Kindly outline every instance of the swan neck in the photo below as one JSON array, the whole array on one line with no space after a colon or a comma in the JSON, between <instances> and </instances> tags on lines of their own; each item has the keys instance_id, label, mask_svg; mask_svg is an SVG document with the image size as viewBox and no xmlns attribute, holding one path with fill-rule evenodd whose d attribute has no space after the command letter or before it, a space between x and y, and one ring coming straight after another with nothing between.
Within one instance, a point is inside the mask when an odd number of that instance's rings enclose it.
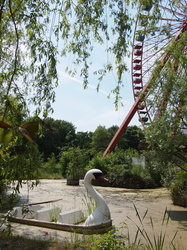
<instances>
[{"instance_id":1,"label":"swan neck","mask_svg":"<svg viewBox=\"0 0 187 250\"><path fill-rule=\"evenodd\" d=\"M92 196L90 197L93 197L98 204L99 206L100 201L104 200L103 199L101 195L95 190L91 184L91 182L89 183L90 182L85 182L85 187L90 195Z\"/></svg>"}]
</instances>

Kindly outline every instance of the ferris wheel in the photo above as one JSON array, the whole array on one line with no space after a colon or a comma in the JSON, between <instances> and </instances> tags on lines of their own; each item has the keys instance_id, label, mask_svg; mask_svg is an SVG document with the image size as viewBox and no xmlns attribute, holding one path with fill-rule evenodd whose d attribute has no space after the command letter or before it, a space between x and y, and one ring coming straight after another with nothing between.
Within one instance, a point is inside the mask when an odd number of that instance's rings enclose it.
<instances>
[{"instance_id":1,"label":"ferris wheel","mask_svg":"<svg viewBox=\"0 0 187 250\"><path fill-rule=\"evenodd\" d=\"M146 85L146 92L152 92L150 91L152 81L157 82L157 77L153 76L155 70L157 71L157 75L165 68L168 61L170 61L171 54L167 48L179 40L181 36L187 29L187 1L174 1L165 1L165 6L161 5L156 6L160 11L160 16L157 17L155 29L151 30L147 25L149 21L150 23L156 19L151 12L153 5L148 5L141 7L136 22L133 42L132 63L131 71L132 73L132 85L134 98L135 102L140 99L141 105L138 106L137 112L139 117L139 121L141 122L143 127L150 123L160 111L166 103L167 95L170 95L167 90L158 110L153 111L151 103L155 102L156 95L148 97L150 93L147 93L147 96L140 97L141 92ZM186 45L182 49L181 53L185 53L186 49ZM162 94L157 87L157 96ZM177 71L178 67L174 70Z\"/></svg>"},{"instance_id":2,"label":"ferris wheel","mask_svg":"<svg viewBox=\"0 0 187 250\"><path fill-rule=\"evenodd\" d=\"M165 90L159 85L159 81L162 81L162 85L165 85L164 80L160 78L168 64L173 60L171 54L172 46L179 43L183 34L186 34L187 30L187 0L174 1L172 0L163 1L165 5L150 5L140 6L136 20L133 41L132 52L131 67L132 85L134 100L134 104L105 151L103 155L104 156L112 151L133 117L137 111L137 113L142 126L145 129L154 119L160 115L167 105L168 97L170 94L171 89L165 86ZM187 54L187 39L184 44L180 49L179 53ZM176 64L173 70L177 75L180 65ZM161 102L157 105L156 109L154 105L162 95ZM178 106L184 105L179 101ZM186 74L186 69L182 72ZM177 113L172 115L177 117Z\"/></svg>"}]
</instances>

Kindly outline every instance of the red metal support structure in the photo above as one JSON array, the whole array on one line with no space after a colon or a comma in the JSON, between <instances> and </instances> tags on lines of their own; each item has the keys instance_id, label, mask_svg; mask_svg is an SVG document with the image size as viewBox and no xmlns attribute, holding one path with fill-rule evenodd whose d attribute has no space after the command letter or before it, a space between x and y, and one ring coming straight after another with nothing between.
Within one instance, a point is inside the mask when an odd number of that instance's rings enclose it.
<instances>
[{"instance_id":1,"label":"red metal support structure","mask_svg":"<svg viewBox=\"0 0 187 250\"><path fill-rule=\"evenodd\" d=\"M141 109L142 103L145 99L149 91L151 83L154 79L154 71L151 77L150 77L148 81L144 86L138 97L135 102L128 114L111 141L103 154L103 157L112 152L116 145L119 140L126 129L131 120L137 111ZM159 64L156 68L156 71L159 72L163 69L167 61L170 57L170 54L169 49L162 57ZM181 33L185 32L187 29L187 22L185 22L183 26L175 37L174 42L181 38L180 37Z\"/></svg>"},{"instance_id":2,"label":"red metal support structure","mask_svg":"<svg viewBox=\"0 0 187 250\"><path fill-rule=\"evenodd\" d=\"M150 79L150 80L144 87L141 93L141 97L137 99L133 106L126 117L122 124L118 130L108 146L103 155L103 157L107 155L108 153L112 152L116 145L119 140L127 127L133 117L138 109L139 109L139 105L141 104L145 97L148 92L149 88L149 84L152 79Z\"/></svg>"}]
</instances>

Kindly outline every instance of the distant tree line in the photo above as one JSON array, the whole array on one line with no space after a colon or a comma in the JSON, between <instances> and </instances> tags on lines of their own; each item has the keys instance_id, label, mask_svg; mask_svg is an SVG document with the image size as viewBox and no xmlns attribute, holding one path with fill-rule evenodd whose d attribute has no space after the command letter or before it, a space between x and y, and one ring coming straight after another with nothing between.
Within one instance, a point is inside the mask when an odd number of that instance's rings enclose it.
<instances>
[{"instance_id":1,"label":"distant tree line","mask_svg":"<svg viewBox=\"0 0 187 250\"><path fill-rule=\"evenodd\" d=\"M118 126L113 126L107 129L105 126L98 126L94 132L76 132L76 127L72 123L62 120L56 120L52 118L45 119L45 123L50 125L53 131L51 132L47 127L43 127L41 136L37 138L36 142L38 145L39 151L43 154L45 162L49 158L52 153L58 161L59 156L62 151L68 151L69 148L74 147L79 147L80 149L84 149L88 150L91 157L100 152L104 152L104 151L115 134L118 129ZM140 141L144 139L144 133L141 129L136 126L129 126L125 132L122 136L117 145L118 148L125 150L131 148L137 150L139 145Z\"/></svg>"},{"instance_id":2,"label":"distant tree line","mask_svg":"<svg viewBox=\"0 0 187 250\"><path fill-rule=\"evenodd\" d=\"M54 132L49 131L47 127L43 127L42 136L37 138L38 149L43 156L44 161L40 169L41 177L43 178L47 178L51 176L54 178L64 177L68 179L77 180L84 177L85 172L92 168L97 168L101 169L110 181L108 185L118 187L141 188L161 186L161 179L160 172L157 170L157 174L149 168L135 165L132 161L133 157L144 159L142 152L139 148L140 142L144 141L144 132L136 126L129 126L119 141L114 151L108 155L104 157L102 155L106 148L118 129L118 126L114 126L107 128L99 125L94 132L76 132L75 126L70 122L59 120L55 120L51 118L45 119L45 123L51 126Z\"/></svg>"}]
</instances>

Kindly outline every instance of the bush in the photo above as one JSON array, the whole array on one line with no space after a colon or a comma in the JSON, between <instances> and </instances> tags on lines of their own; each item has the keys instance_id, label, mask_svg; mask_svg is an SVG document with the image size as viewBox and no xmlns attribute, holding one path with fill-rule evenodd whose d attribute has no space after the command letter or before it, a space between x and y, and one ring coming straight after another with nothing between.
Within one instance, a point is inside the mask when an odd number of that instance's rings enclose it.
<instances>
[{"instance_id":1,"label":"bush","mask_svg":"<svg viewBox=\"0 0 187 250\"><path fill-rule=\"evenodd\" d=\"M54 154L53 152L50 157L47 160L47 162L43 163L42 166L39 171L39 178L42 179L58 179L62 177L61 168L61 167L58 162L57 164L57 162Z\"/></svg>"},{"instance_id":2,"label":"bush","mask_svg":"<svg viewBox=\"0 0 187 250\"><path fill-rule=\"evenodd\" d=\"M73 148L74 147L70 148L69 147L68 151L62 152L59 160L59 164L61 167L62 175L72 179L78 178L78 179L83 177L85 173L85 168L89 161L89 156L87 151L83 149L81 150L79 147Z\"/></svg>"},{"instance_id":3,"label":"bush","mask_svg":"<svg viewBox=\"0 0 187 250\"><path fill-rule=\"evenodd\" d=\"M143 166L134 165L132 168L131 172L133 176L135 176L139 178L140 186L139 188L155 188L156 186L155 181L152 177L148 170L143 168L141 167Z\"/></svg>"},{"instance_id":4,"label":"bush","mask_svg":"<svg viewBox=\"0 0 187 250\"><path fill-rule=\"evenodd\" d=\"M50 158L47 159L47 162L44 163L42 167L42 169L46 171L47 173L52 174L56 174L61 172L61 170L58 165L56 161L56 159L54 153L52 153L50 157Z\"/></svg>"},{"instance_id":5,"label":"bush","mask_svg":"<svg viewBox=\"0 0 187 250\"><path fill-rule=\"evenodd\" d=\"M175 178L172 183L170 187L171 195L172 200L175 205L180 205L186 207L187 205L187 171L181 170L181 171L177 173Z\"/></svg>"},{"instance_id":6,"label":"bush","mask_svg":"<svg viewBox=\"0 0 187 250\"><path fill-rule=\"evenodd\" d=\"M151 188L155 187L155 184L150 175L147 171L140 166L136 166L131 164L132 165L117 165L112 169L110 177L109 176L110 181L110 185L115 187L132 188L140 189L141 188Z\"/></svg>"},{"instance_id":7,"label":"bush","mask_svg":"<svg viewBox=\"0 0 187 250\"><path fill-rule=\"evenodd\" d=\"M132 162L132 157L136 157L138 156L138 152L134 150L130 150L128 149L127 151L121 150L117 150L113 152L105 157L104 156L103 158L101 154L99 154L92 159L89 164L87 170L94 168L96 168L100 169L109 180L109 185L114 187L133 188L151 188L155 187L155 183L148 171L141 166L133 165Z\"/></svg>"},{"instance_id":8,"label":"bush","mask_svg":"<svg viewBox=\"0 0 187 250\"><path fill-rule=\"evenodd\" d=\"M112 152L111 154L106 156L107 157L102 157L102 154L100 153L98 154L91 160L86 168L86 172L87 171L91 169L100 169L104 174L105 176L109 171L109 170L111 163L111 158Z\"/></svg>"},{"instance_id":9,"label":"bush","mask_svg":"<svg viewBox=\"0 0 187 250\"><path fill-rule=\"evenodd\" d=\"M116 165L112 167L112 172L111 170L109 174L108 172L110 182L110 186L117 187L124 187L128 188L129 186L129 181L131 184L132 176L130 170L129 165L125 164L121 165Z\"/></svg>"}]
</instances>

